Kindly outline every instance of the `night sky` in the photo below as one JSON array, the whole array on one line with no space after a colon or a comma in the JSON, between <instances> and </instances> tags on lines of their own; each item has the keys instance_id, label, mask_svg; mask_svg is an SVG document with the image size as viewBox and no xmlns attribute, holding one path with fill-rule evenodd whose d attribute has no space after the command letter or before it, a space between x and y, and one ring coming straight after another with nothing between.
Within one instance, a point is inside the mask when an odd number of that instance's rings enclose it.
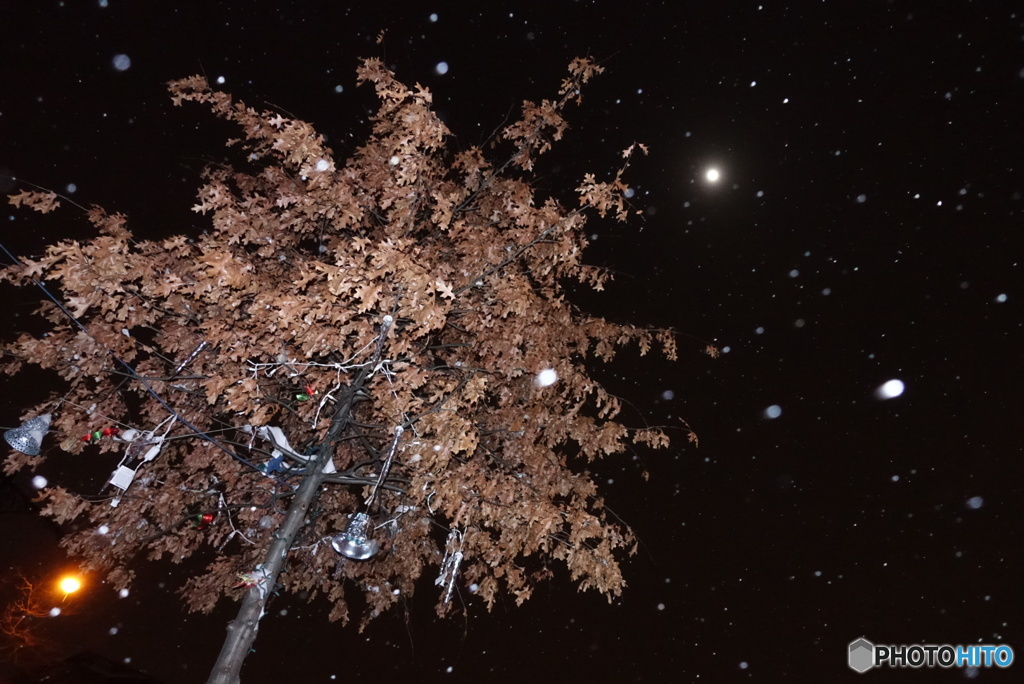
<instances>
[{"instance_id":1,"label":"night sky","mask_svg":"<svg viewBox=\"0 0 1024 684\"><path fill-rule=\"evenodd\" d=\"M525 100L553 97L572 57L591 55L607 69L569 110L570 132L538 165L538 187L569 204L584 172L610 175L633 140L651 148L626 173L642 215L624 225L592 218L587 260L618 273L608 292L576 294L582 308L618 322L676 328L682 352L678 363L624 353L597 374L631 403L621 417L632 425L689 423L700 437L696 449L677 431L672 449L610 458L598 467L608 503L644 542L624 569L629 586L620 601L576 592L562 571L520 609L509 600L490 614L468 596L468 616L437 622L429 580L414 598L408 625L399 612L379 619L364 633L326 621L327 605L282 597L271 604L243 673L243 682L503 682L962 681L1019 681L1020 670L881 670L858 675L846 666L846 645L860 636L881 644L1009 644L1024 658L1024 470L1021 436L1024 165L1024 12L985 2L515 2L155 2L35 0L5 3L0 26L0 172L129 216L129 227L142 238L200 231L205 218L189 211L204 164L234 158L222 143L237 132L200 106L172 107L164 83L196 72L257 108L278 107L314 124L341 159L359 143L377 106L371 88L355 86L357 58L380 56L403 82L427 85L457 149L484 142ZM41 625L63 654L87 650L149 673L167 684L205 681L236 605L223 603L212 616L187 615L173 592L189 575L188 565L146 564L127 599L99 584L68 600L66 613ZM17 490L33 495L28 472L3 485L1 569L43 582L68 563L56 549L58 530L32 517ZM4 209L2 241L16 255L38 254L49 241L89 234L72 206L49 216ZM0 424L9 427L49 389L2 379ZM24 328L38 293L3 287L5 341ZM63 463L40 474L71 489L90 465ZM903 393L886 399L879 388L892 379L903 383ZM716 361L701 352L708 343L724 352ZM0 176L0 191L27 188Z\"/></svg>"}]
</instances>

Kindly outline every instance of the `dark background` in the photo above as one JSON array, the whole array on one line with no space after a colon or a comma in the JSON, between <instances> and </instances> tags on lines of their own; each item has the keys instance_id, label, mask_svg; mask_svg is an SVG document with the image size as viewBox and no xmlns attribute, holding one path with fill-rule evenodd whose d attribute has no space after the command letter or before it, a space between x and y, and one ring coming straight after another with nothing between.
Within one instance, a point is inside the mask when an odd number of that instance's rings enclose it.
<instances>
[{"instance_id":1,"label":"dark background","mask_svg":"<svg viewBox=\"0 0 1024 684\"><path fill-rule=\"evenodd\" d=\"M609 505L635 528L644 545L624 569L630 586L620 601L576 593L563 573L520 609L502 603L492 615L468 598L468 616L438 623L428 586L416 594L408 625L399 614L379 618L364 634L326 622L327 605L282 598L272 603L244 672L246 682L695 681L1011 681L1020 670L876 671L857 676L846 665L846 644L862 635L875 643L1008 644L1023 655L1021 407L1022 193L1024 189L1024 13L998 3L880 2L517 2L513 3L157 2L5 2L0 29L0 172L124 213L141 238L202 230L204 218L189 211L203 164L232 157L222 141L238 133L197 106L172 108L164 82L200 72L252 106L277 106L315 125L341 160L365 134L376 104L370 88L354 86L357 57L381 56L403 81L428 86L458 148L481 143L528 99L553 97L570 58L590 54L607 68L570 112L568 138L539 164L538 187L570 204L582 173L611 174L634 139L652 148L628 172L642 216L625 226L593 219L588 260L619 273L608 293L576 297L585 309L619 322L674 327L681 333L682 359L675 363L623 354L600 375L632 404L623 417L632 424L689 422L701 438L696 450L679 433L671 450L610 459L599 467ZM97 585L66 601L65 614L40 625L62 654L91 651L171 683L204 681L236 606L224 603L213 616L186 615L174 595L189 567L146 565L128 599ZM44 582L70 563L56 550L57 530L31 516L27 473L3 485L2 569ZM16 255L38 254L50 240L89 233L72 208L48 216L4 210L2 240ZM0 424L8 426L50 387L32 379L0 383ZM4 340L26 328L35 295L4 287ZM881 401L874 391L890 378L906 383L902 396ZM42 475L73 488L78 470L52 467ZM710 342L725 352L716 361L700 352ZM703 178L712 165L723 174L714 185ZM113 67L119 53L132 60L127 71ZM4 191L26 187L0 179Z\"/></svg>"}]
</instances>

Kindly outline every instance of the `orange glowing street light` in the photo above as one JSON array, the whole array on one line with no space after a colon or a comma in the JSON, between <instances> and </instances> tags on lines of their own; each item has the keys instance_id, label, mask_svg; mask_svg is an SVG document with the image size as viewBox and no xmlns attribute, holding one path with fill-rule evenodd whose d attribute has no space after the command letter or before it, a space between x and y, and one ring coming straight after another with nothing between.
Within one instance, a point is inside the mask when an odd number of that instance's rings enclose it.
<instances>
[{"instance_id":1,"label":"orange glowing street light","mask_svg":"<svg viewBox=\"0 0 1024 684\"><path fill-rule=\"evenodd\" d=\"M82 585L81 581L78 577L72 576L65 576L59 580L58 585L59 589L65 594L65 598L70 594L79 590Z\"/></svg>"}]
</instances>

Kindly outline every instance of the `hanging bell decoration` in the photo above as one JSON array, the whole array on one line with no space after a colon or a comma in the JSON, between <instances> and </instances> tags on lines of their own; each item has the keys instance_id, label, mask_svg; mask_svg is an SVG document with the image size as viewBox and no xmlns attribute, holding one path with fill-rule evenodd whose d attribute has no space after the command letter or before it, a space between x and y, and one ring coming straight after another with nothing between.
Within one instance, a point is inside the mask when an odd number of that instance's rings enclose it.
<instances>
[{"instance_id":1,"label":"hanging bell decoration","mask_svg":"<svg viewBox=\"0 0 1024 684\"><path fill-rule=\"evenodd\" d=\"M331 544L335 551L348 558L355 560L366 560L376 555L379 549L379 542L368 538L367 529L371 521L368 515L364 513L358 513L352 516L345 530L332 539Z\"/></svg>"},{"instance_id":2,"label":"hanging bell decoration","mask_svg":"<svg viewBox=\"0 0 1024 684\"><path fill-rule=\"evenodd\" d=\"M4 438L11 447L27 455L34 456L39 454L42 440L48 431L51 421L51 414L45 414L28 420L19 427L8 430L4 433Z\"/></svg>"}]
</instances>

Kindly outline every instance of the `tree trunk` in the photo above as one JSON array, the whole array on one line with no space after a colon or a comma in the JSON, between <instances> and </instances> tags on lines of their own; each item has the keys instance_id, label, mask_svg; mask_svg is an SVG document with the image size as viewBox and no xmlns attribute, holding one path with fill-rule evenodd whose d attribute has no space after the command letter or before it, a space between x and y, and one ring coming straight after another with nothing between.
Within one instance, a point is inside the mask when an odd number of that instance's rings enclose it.
<instances>
[{"instance_id":1,"label":"tree trunk","mask_svg":"<svg viewBox=\"0 0 1024 684\"><path fill-rule=\"evenodd\" d=\"M369 373L369 366L363 367L333 416L331 427L316 453L316 458L308 464L303 479L284 520L274 537L262 564L264 578L263 591L257 586L248 588L242 601L237 617L227 627L227 637L209 678L206 684L240 684L240 668L256 636L259 621L263 615L268 596L275 586L297 533L307 523L306 514L325 479L324 466L333 454L335 441L350 421L357 390L361 389Z\"/></svg>"}]
</instances>

